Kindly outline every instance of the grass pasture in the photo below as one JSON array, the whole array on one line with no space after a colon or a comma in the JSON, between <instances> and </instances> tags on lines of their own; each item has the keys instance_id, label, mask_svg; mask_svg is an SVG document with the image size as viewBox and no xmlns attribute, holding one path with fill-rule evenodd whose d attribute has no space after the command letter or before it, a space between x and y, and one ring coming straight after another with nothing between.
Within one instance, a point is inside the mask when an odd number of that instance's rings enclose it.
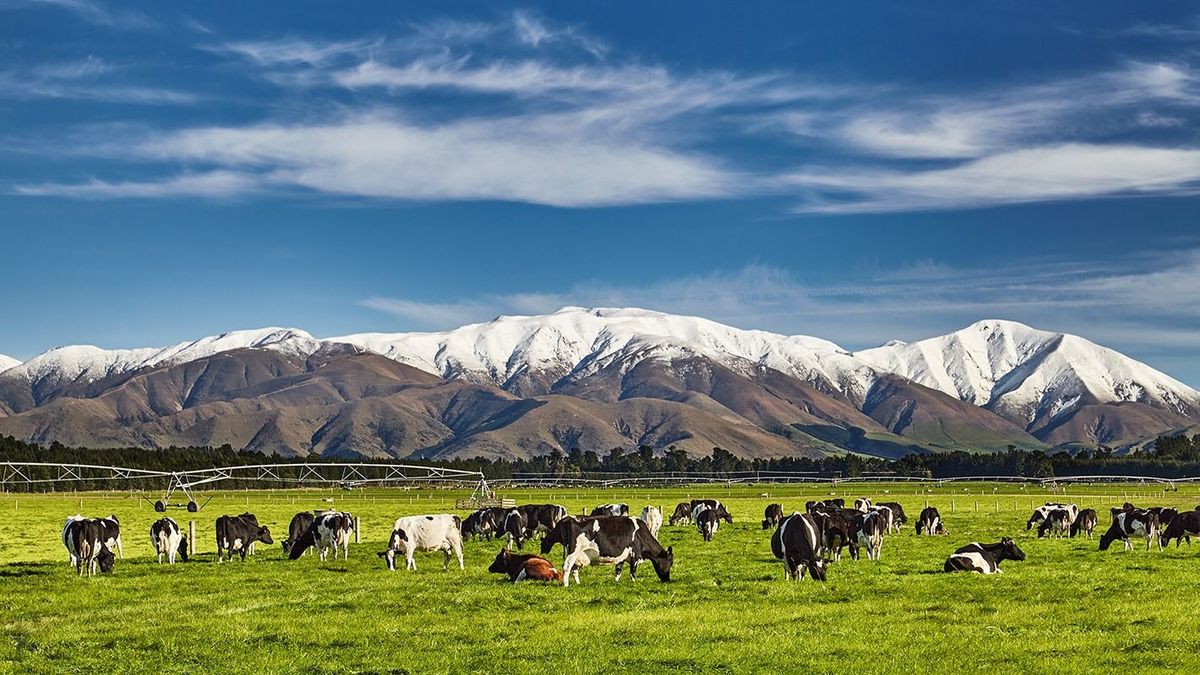
<instances>
[{"instance_id":1,"label":"grass pasture","mask_svg":"<svg viewBox=\"0 0 1200 675\"><path fill-rule=\"evenodd\" d=\"M786 583L760 523L764 506L778 500L790 514L808 499L830 495L831 487L767 486L645 490L543 490L505 493L522 503L554 501L576 512L610 500L671 508L686 497L715 496L724 500L736 519L706 545L693 527L664 527L659 539L677 553L672 583L662 584L646 565L639 581L614 583L610 566L584 569L580 587L510 583L485 571L501 544L495 541L466 543L466 571L441 571L441 554L418 554L418 571L389 573L377 556L396 516L454 511L455 491L265 491L217 493L201 513L170 512L185 530L188 517L197 520L197 557L174 567L156 565L147 532L157 515L146 502L127 493L0 495L0 670L10 672L601 672L1050 672L1200 671L1200 642L1192 620L1200 614L1200 542L1193 548L1099 552L1094 540L1041 540L1023 528L1032 504L1061 498L1101 512L1100 532L1108 526L1107 509L1125 502L1195 508L1200 491L1106 486L1052 494L1040 488L973 484L923 488L901 485L838 486L836 494L900 502L913 520L927 500L942 511L949 537L916 537L910 527L885 539L882 562L844 560L830 567L828 583ZM295 511L325 507L350 511L363 519L363 544L352 545L349 562L286 561L279 546L264 547L245 563L213 564L213 521L220 514L253 510L280 542ZM59 537L65 516L79 512L92 516L119 515L126 552L112 575L80 580L68 565ZM1005 562L1003 575L941 574L942 563L954 548L974 540L992 541L1012 534L1029 557L1025 563ZM547 556L561 566L562 550Z\"/></svg>"}]
</instances>

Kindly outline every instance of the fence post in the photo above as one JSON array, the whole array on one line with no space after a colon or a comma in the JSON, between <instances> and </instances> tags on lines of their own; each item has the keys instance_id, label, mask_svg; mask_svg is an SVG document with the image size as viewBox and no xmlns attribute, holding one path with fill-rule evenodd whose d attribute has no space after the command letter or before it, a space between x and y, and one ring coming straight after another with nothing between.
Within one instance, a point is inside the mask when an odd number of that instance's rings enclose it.
<instances>
[{"instance_id":1,"label":"fence post","mask_svg":"<svg viewBox=\"0 0 1200 675\"><path fill-rule=\"evenodd\" d=\"M196 534L195 521L190 519L189 524L189 542L188 540L189 555L194 556L196 552Z\"/></svg>"},{"instance_id":2,"label":"fence post","mask_svg":"<svg viewBox=\"0 0 1200 675\"><path fill-rule=\"evenodd\" d=\"M955 501L953 498L951 501L951 512L953 513L955 510Z\"/></svg>"},{"instance_id":3,"label":"fence post","mask_svg":"<svg viewBox=\"0 0 1200 675\"><path fill-rule=\"evenodd\" d=\"M359 544L360 542L360 517L355 515L353 520L354 532L354 543Z\"/></svg>"},{"instance_id":4,"label":"fence post","mask_svg":"<svg viewBox=\"0 0 1200 675\"><path fill-rule=\"evenodd\" d=\"M974 509L977 513L978 512L979 504L978 500L975 500L974 505Z\"/></svg>"}]
</instances>

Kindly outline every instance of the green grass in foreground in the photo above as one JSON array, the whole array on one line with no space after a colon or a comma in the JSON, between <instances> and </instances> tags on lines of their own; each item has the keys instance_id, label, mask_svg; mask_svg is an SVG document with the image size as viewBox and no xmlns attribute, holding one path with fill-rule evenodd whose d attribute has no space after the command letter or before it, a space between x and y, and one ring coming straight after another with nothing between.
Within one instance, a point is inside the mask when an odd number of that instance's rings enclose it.
<instances>
[{"instance_id":1,"label":"green grass in foreground","mask_svg":"<svg viewBox=\"0 0 1200 675\"><path fill-rule=\"evenodd\" d=\"M1031 503L1064 498L1101 511L1101 529L1108 527L1107 509L1129 498L1140 505L1197 506L1200 492L1125 494L1124 488L1073 488L1068 495L971 484L917 494L912 486L854 486L848 494L901 502L912 519L927 499L941 510L951 534L941 538L915 537L910 528L885 540L881 563L843 561L831 566L828 583L786 583L759 524L764 505L779 500L789 513L828 489L770 486L676 490L536 491L508 494L523 502L561 502L573 512L610 500L671 507L687 495L722 497L736 518L707 545L692 527L665 527L659 538L677 552L672 584L661 584L647 567L638 583L613 583L611 567L585 568L579 587L508 583L485 571L500 543L468 542L466 571L441 571L441 554L418 554L418 571L388 573L374 552L382 549L393 519L406 514L452 512L457 493L440 491L286 492L219 493L200 514L170 513L185 529L188 516L197 519L199 557L175 567L155 564L147 532L157 513L130 494L84 494L82 512L94 516L116 513L122 521L126 557L111 576L79 579L68 565L58 536L65 516L79 512L81 495L0 495L0 625L0 670L12 672L262 672L670 672L679 671L952 672L1198 671L1200 665L1193 619L1199 614L1200 548L1098 552L1096 540L1038 540L1023 528ZM250 508L281 539L294 512L331 505L362 517L364 542L352 548L349 562L286 561L278 546L266 547L244 564L212 564L214 518ZM1016 535L1029 561L1004 563L1005 575L939 574L948 552L972 540L993 541L1003 535ZM561 566L562 550L557 547L549 558Z\"/></svg>"}]
</instances>

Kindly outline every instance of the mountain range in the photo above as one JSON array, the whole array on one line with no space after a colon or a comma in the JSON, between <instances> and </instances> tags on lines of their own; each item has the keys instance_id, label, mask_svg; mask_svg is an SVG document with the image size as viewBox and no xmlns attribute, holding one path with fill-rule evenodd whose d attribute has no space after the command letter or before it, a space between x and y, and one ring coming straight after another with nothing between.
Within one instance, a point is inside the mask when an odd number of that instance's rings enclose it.
<instances>
[{"instance_id":1,"label":"mountain range","mask_svg":"<svg viewBox=\"0 0 1200 675\"><path fill-rule=\"evenodd\" d=\"M1135 446L1158 434L1200 423L1200 393L1138 361L1074 335L1038 330L1012 321L984 320L947 335L853 352L820 338L739 329L704 319L645 310L570 307L542 316L501 316L492 321L434 333L359 334L319 339L299 329L277 328L232 332L165 347L109 350L90 346L57 347L24 362L0 356L0 433L30 441L92 447L223 445L288 455L387 457L528 457L556 450L676 446L701 455L718 446L742 456L817 456L848 451L887 457L948 450L995 451L1006 447Z\"/></svg>"}]
</instances>

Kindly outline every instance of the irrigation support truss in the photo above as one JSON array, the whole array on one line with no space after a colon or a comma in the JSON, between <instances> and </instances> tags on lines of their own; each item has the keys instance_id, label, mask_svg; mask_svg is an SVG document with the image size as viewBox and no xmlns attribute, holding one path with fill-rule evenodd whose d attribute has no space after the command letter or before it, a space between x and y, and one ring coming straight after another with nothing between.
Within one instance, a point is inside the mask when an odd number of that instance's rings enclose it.
<instances>
[{"instance_id":1,"label":"irrigation support truss","mask_svg":"<svg viewBox=\"0 0 1200 675\"><path fill-rule=\"evenodd\" d=\"M101 480L157 480L165 484L164 505L177 491L189 499L189 510L195 510L195 491L198 487L230 480L249 481L288 486L309 485L338 485L347 489L367 485L395 485L407 483L443 483L474 486L474 493L489 494L489 488L482 472L432 466L386 463L286 463L232 466L182 471L165 471L94 465L35 462L1 462L0 467L0 490L6 491L13 485L57 484Z\"/></svg>"}]
</instances>

